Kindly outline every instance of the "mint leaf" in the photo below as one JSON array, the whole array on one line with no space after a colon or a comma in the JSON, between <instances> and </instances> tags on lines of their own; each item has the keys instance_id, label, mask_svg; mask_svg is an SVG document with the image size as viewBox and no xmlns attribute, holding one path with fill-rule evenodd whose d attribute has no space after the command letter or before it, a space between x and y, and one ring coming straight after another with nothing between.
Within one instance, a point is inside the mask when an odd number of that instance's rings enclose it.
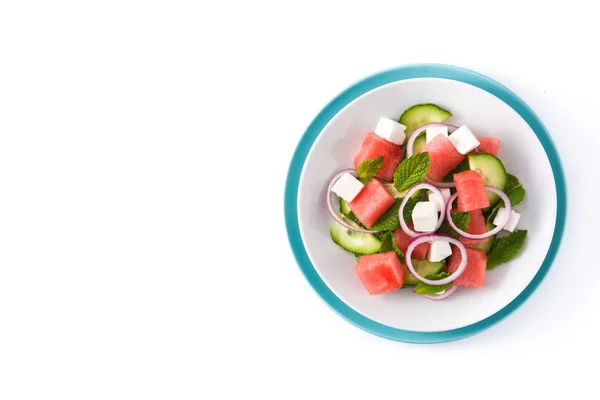
<instances>
[{"instance_id":1,"label":"mint leaf","mask_svg":"<svg viewBox=\"0 0 600 400\"><path fill-rule=\"evenodd\" d=\"M393 241L394 243L393 234L390 232L386 232L382 238L381 240L382 242L381 246L378 252L382 253L394 250L393 249Z\"/></svg>"},{"instance_id":2,"label":"mint leaf","mask_svg":"<svg viewBox=\"0 0 600 400\"><path fill-rule=\"evenodd\" d=\"M492 248L487 256L487 265L486 269L489 270L493 269L501 264L509 261L516 257L524 244L527 233L527 230L516 230L508 235L495 240Z\"/></svg>"},{"instance_id":3,"label":"mint leaf","mask_svg":"<svg viewBox=\"0 0 600 400\"><path fill-rule=\"evenodd\" d=\"M367 229L360 221L352 211L350 211L347 216L347 218L351 220L357 224L363 229Z\"/></svg>"},{"instance_id":4,"label":"mint leaf","mask_svg":"<svg viewBox=\"0 0 600 400\"><path fill-rule=\"evenodd\" d=\"M414 193L408 201L404 208L403 213L404 220L408 223L412 221L412 212L415 206L419 202L427 200L427 190L421 189Z\"/></svg>"},{"instance_id":5,"label":"mint leaf","mask_svg":"<svg viewBox=\"0 0 600 400\"><path fill-rule=\"evenodd\" d=\"M464 231L467 231L470 221L470 212L456 212L451 215L453 221L458 228ZM436 233L447 235L459 239L459 234L453 230L446 220L444 221Z\"/></svg>"},{"instance_id":6,"label":"mint leaf","mask_svg":"<svg viewBox=\"0 0 600 400\"><path fill-rule=\"evenodd\" d=\"M462 212L457 212L453 213L455 214L451 214L452 219L455 225L461 230L465 231L468 229L470 221L470 213L468 212Z\"/></svg>"},{"instance_id":7,"label":"mint leaf","mask_svg":"<svg viewBox=\"0 0 600 400\"><path fill-rule=\"evenodd\" d=\"M470 170L470 165L467 157L465 157L461 163L453 170L445 176L442 180L444 182L453 182L454 180L453 178L454 174L458 174L458 173Z\"/></svg>"},{"instance_id":8,"label":"mint leaf","mask_svg":"<svg viewBox=\"0 0 600 400\"><path fill-rule=\"evenodd\" d=\"M452 286L452 282L447 284L439 286L430 285L422 282L419 282L414 289L414 293L422 295L433 295L445 290L446 290ZM441 273L432 274L425 277L426 279L435 280L440 280L451 275L445 272L439 272Z\"/></svg>"},{"instance_id":9,"label":"mint leaf","mask_svg":"<svg viewBox=\"0 0 600 400\"><path fill-rule=\"evenodd\" d=\"M525 196L525 189L521 186L517 187L512 190L507 194L511 203L511 207L517 205L523 201Z\"/></svg>"},{"instance_id":10,"label":"mint leaf","mask_svg":"<svg viewBox=\"0 0 600 400\"><path fill-rule=\"evenodd\" d=\"M375 177L381 168L383 161L383 156L380 156L373 159L363 161L356 170L358 177L362 180L368 181Z\"/></svg>"},{"instance_id":11,"label":"mint leaf","mask_svg":"<svg viewBox=\"0 0 600 400\"><path fill-rule=\"evenodd\" d=\"M507 174L507 176L504 190L506 194L515 188L521 186L520 182L517 177L511 174Z\"/></svg>"},{"instance_id":12,"label":"mint leaf","mask_svg":"<svg viewBox=\"0 0 600 400\"><path fill-rule=\"evenodd\" d=\"M417 153L401 162L398 166L393 177L394 185L398 191L402 192L423 181L430 167L430 158L429 153L426 152L422 153Z\"/></svg>"},{"instance_id":13,"label":"mint leaf","mask_svg":"<svg viewBox=\"0 0 600 400\"><path fill-rule=\"evenodd\" d=\"M392 248L396 253L402 262L405 258L404 252L399 249L396 244L394 235L392 233L392 238L391 236L392 242Z\"/></svg>"},{"instance_id":14,"label":"mint leaf","mask_svg":"<svg viewBox=\"0 0 600 400\"><path fill-rule=\"evenodd\" d=\"M370 229L375 230L392 231L400 227L398 212L402 199L395 199L395 202L380 218Z\"/></svg>"}]
</instances>

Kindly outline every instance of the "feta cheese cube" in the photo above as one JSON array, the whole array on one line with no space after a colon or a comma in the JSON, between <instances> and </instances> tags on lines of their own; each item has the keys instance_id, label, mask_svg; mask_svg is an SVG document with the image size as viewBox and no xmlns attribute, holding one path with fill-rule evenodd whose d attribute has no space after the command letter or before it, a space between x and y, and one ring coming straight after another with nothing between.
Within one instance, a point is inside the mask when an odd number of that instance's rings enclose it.
<instances>
[{"instance_id":1,"label":"feta cheese cube","mask_svg":"<svg viewBox=\"0 0 600 400\"><path fill-rule=\"evenodd\" d=\"M390 142L398 145L402 145L404 143L406 136L405 134L406 126L388 118L382 117L377 124L374 133L378 136Z\"/></svg>"},{"instance_id":2,"label":"feta cheese cube","mask_svg":"<svg viewBox=\"0 0 600 400\"><path fill-rule=\"evenodd\" d=\"M442 240L433 240L430 245L428 255L428 260L432 262L438 262L444 260L452 254L452 250L450 246L449 242Z\"/></svg>"},{"instance_id":3,"label":"feta cheese cube","mask_svg":"<svg viewBox=\"0 0 600 400\"><path fill-rule=\"evenodd\" d=\"M442 205L440 197L439 196L432 192L428 192L428 200L436 205L438 213L439 212L444 212L444 206L448 201L451 195L451 193L450 189L446 188L439 189L441 190L444 202Z\"/></svg>"},{"instance_id":4,"label":"feta cheese cube","mask_svg":"<svg viewBox=\"0 0 600 400\"><path fill-rule=\"evenodd\" d=\"M475 136L467 126L463 125L451 134L450 134L448 138L460 154L465 155L476 148L480 145L480 143Z\"/></svg>"},{"instance_id":5,"label":"feta cheese cube","mask_svg":"<svg viewBox=\"0 0 600 400\"><path fill-rule=\"evenodd\" d=\"M511 212L508 222L504 227L504 229L513 232L516 228L516 227L519 222L521 215L513 210ZM494 219L493 223L496 227L500 225L505 221L506 215L506 207L501 207L498 211L496 216Z\"/></svg>"},{"instance_id":6,"label":"feta cheese cube","mask_svg":"<svg viewBox=\"0 0 600 400\"><path fill-rule=\"evenodd\" d=\"M412 214L412 219L415 231L420 232L433 232L437 224L438 218L437 208L435 204L428 201L426 202L418 202L413 209Z\"/></svg>"},{"instance_id":7,"label":"feta cheese cube","mask_svg":"<svg viewBox=\"0 0 600 400\"><path fill-rule=\"evenodd\" d=\"M426 143L428 143L432 141L437 135L442 135L446 137L448 137L448 129L445 125L440 127L430 127L426 129Z\"/></svg>"},{"instance_id":8,"label":"feta cheese cube","mask_svg":"<svg viewBox=\"0 0 600 400\"><path fill-rule=\"evenodd\" d=\"M335 193L340 197L350 203L360 192L365 186L357 179L349 173L344 173L337 181L333 186L331 190Z\"/></svg>"}]
</instances>

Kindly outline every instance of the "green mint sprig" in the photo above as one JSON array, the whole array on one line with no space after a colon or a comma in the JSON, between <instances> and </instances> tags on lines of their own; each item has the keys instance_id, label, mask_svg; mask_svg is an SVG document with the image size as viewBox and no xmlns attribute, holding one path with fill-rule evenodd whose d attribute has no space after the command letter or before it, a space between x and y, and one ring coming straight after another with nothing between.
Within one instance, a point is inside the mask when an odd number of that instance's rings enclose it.
<instances>
[{"instance_id":1,"label":"green mint sprig","mask_svg":"<svg viewBox=\"0 0 600 400\"><path fill-rule=\"evenodd\" d=\"M364 183L369 181L377 175L382 166L383 162L383 156L380 156L373 159L366 160L361 163L356 170L358 177Z\"/></svg>"},{"instance_id":2,"label":"green mint sprig","mask_svg":"<svg viewBox=\"0 0 600 400\"><path fill-rule=\"evenodd\" d=\"M428 152L423 152L421 153L417 153L401 162L398 166L393 177L394 185L399 192L402 192L423 181L429 170L430 166L430 157Z\"/></svg>"},{"instance_id":3,"label":"green mint sprig","mask_svg":"<svg viewBox=\"0 0 600 400\"><path fill-rule=\"evenodd\" d=\"M517 256L524 244L527 234L527 230L516 230L508 235L495 240L493 246L487 256L487 270L491 270L498 266L511 260Z\"/></svg>"}]
</instances>

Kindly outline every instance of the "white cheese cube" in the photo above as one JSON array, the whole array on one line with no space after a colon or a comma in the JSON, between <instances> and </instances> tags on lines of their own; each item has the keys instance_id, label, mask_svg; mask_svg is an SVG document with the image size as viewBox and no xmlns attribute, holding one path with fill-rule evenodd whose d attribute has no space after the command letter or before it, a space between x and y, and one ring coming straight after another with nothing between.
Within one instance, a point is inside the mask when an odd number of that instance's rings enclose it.
<instances>
[{"instance_id":1,"label":"white cheese cube","mask_svg":"<svg viewBox=\"0 0 600 400\"><path fill-rule=\"evenodd\" d=\"M340 197L350 203L360 192L365 186L357 179L349 173L344 173L337 181L333 186L331 190L335 193Z\"/></svg>"},{"instance_id":2,"label":"white cheese cube","mask_svg":"<svg viewBox=\"0 0 600 400\"><path fill-rule=\"evenodd\" d=\"M521 215L513 210L511 212L508 223L504 227L504 229L513 232L518 224L521 217ZM499 226L505 221L506 215L506 207L501 207L498 211L496 216L494 219L493 223L495 226Z\"/></svg>"},{"instance_id":3,"label":"white cheese cube","mask_svg":"<svg viewBox=\"0 0 600 400\"><path fill-rule=\"evenodd\" d=\"M450 189L446 188L439 189L442 193L444 201L444 204L441 203L441 198L440 200L439 196L432 192L428 192L428 200L433 203L436 204L437 210L439 212L444 212L444 209L445 205L448 201L451 195L451 193Z\"/></svg>"},{"instance_id":4,"label":"white cheese cube","mask_svg":"<svg viewBox=\"0 0 600 400\"><path fill-rule=\"evenodd\" d=\"M437 224L438 218L437 208L435 204L428 201L426 202L418 202L413 209L412 214L412 219L415 231L420 232L433 232Z\"/></svg>"},{"instance_id":5,"label":"white cheese cube","mask_svg":"<svg viewBox=\"0 0 600 400\"><path fill-rule=\"evenodd\" d=\"M476 148L480 145L480 143L475 136L467 126L463 125L451 134L449 135L449 139L460 154L465 155Z\"/></svg>"},{"instance_id":6,"label":"white cheese cube","mask_svg":"<svg viewBox=\"0 0 600 400\"><path fill-rule=\"evenodd\" d=\"M445 125L440 127L430 127L426 129L426 143L428 143L432 141L436 136L441 135L448 137L448 129Z\"/></svg>"},{"instance_id":7,"label":"white cheese cube","mask_svg":"<svg viewBox=\"0 0 600 400\"><path fill-rule=\"evenodd\" d=\"M406 137L405 133L407 127L393 120L383 117L382 117L377 124L374 133L378 136L388 141L401 146L404 142Z\"/></svg>"},{"instance_id":8,"label":"white cheese cube","mask_svg":"<svg viewBox=\"0 0 600 400\"><path fill-rule=\"evenodd\" d=\"M432 262L438 262L444 260L452 254L452 250L450 246L449 242L442 240L436 240L431 242L429 249L428 256L428 260Z\"/></svg>"}]
</instances>

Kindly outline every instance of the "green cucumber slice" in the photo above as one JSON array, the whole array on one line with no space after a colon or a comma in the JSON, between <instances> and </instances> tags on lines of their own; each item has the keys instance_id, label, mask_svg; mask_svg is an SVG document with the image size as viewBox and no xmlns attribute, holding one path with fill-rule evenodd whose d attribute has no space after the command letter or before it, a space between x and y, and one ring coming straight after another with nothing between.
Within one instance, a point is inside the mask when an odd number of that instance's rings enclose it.
<instances>
[{"instance_id":1,"label":"green cucumber slice","mask_svg":"<svg viewBox=\"0 0 600 400\"><path fill-rule=\"evenodd\" d=\"M469 168L472 170L479 172L482 176L486 186L492 186L500 190L504 190L507 179L507 173L502 161L492 154L485 153L468 154ZM491 192L487 192L489 202L491 208L500 199L499 196Z\"/></svg>"},{"instance_id":2,"label":"green cucumber slice","mask_svg":"<svg viewBox=\"0 0 600 400\"><path fill-rule=\"evenodd\" d=\"M432 262L427 260L423 260L419 261L414 259L412 259L413 266L418 274L423 277L441 272L445 266L445 261L437 262ZM403 286L407 286L416 285L419 281L415 276L411 274L407 267L403 265L405 274Z\"/></svg>"},{"instance_id":3,"label":"green cucumber slice","mask_svg":"<svg viewBox=\"0 0 600 400\"><path fill-rule=\"evenodd\" d=\"M419 104L413 106L405 111L400 118L399 122L407 127L406 131L407 138L411 136L409 135L417 128L428 123L441 123L453 115L449 111L445 110L434 104Z\"/></svg>"},{"instance_id":4,"label":"green cucumber slice","mask_svg":"<svg viewBox=\"0 0 600 400\"><path fill-rule=\"evenodd\" d=\"M384 183L383 185L390 194L395 198L402 198L406 194L406 190L405 192L399 192L396 188L393 183Z\"/></svg>"},{"instance_id":5,"label":"green cucumber slice","mask_svg":"<svg viewBox=\"0 0 600 400\"><path fill-rule=\"evenodd\" d=\"M334 242L344 249L356 255L374 254L379 252L382 242L372 234L368 234L356 232L347 229L333 220L330 223L330 235ZM358 225L343 215L340 215L340 218L349 225L358 228L360 227Z\"/></svg>"},{"instance_id":6,"label":"green cucumber slice","mask_svg":"<svg viewBox=\"0 0 600 400\"><path fill-rule=\"evenodd\" d=\"M415 140L413 144L413 154L419 153L426 144L426 134L424 133L415 139Z\"/></svg>"},{"instance_id":7,"label":"green cucumber slice","mask_svg":"<svg viewBox=\"0 0 600 400\"><path fill-rule=\"evenodd\" d=\"M340 213L344 215L344 216L348 216L351 211L349 207L349 203L343 199L341 197L339 200L339 209Z\"/></svg>"}]
</instances>

